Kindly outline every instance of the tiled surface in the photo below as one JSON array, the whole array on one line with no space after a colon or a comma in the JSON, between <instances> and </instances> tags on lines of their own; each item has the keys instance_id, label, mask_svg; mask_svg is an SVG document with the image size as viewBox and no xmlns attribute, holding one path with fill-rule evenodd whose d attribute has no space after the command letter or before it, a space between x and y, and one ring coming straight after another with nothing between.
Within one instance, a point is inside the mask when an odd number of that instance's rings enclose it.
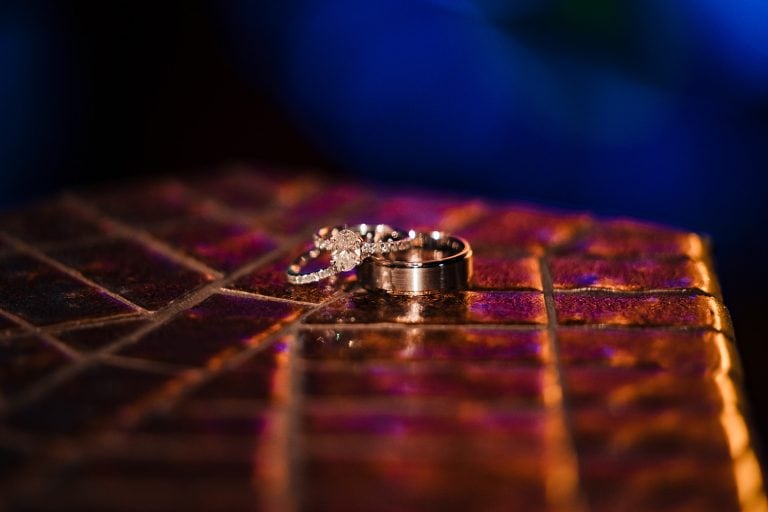
<instances>
[{"instance_id":1,"label":"tiled surface","mask_svg":"<svg viewBox=\"0 0 768 512\"><path fill-rule=\"evenodd\" d=\"M87 243L82 246L61 248L50 251L50 255L110 291L123 297L145 309L155 310L167 305L172 301L210 281L212 276L193 271L152 250L131 241L118 239Z\"/></svg>"},{"instance_id":2,"label":"tiled surface","mask_svg":"<svg viewBox=\"0 0 768 512\"><path fill-rule=\"evenodd\" d=\"M13 254L0 259L0 278L2 282L0 289L0 307L9 312L34 325L47 325L56 323L102 317L132 312L131 308L103 291L87 284L75 277L31 256L20 254Z\"/></svg>"},{"instance_id":3,"label":"tiled surface","mask_svg":"<svg viewBox=\"0 0 768 512\"><path fill-rule=\"evenodd\" d=\"M183 182L171 179L78 193L0 217L0 508L11 510L608 510L767 510L762 480L745 411L731 327L710 262L707 241L694 234L626 219L604 220L585 214L411 192L401 195L330 183L315 175L282 176L241 169ZM385 222L403 228L450 230L470 239L476 255L474 279L466 292L410 298L364 293L350 274L328 283L300 287L286 285L282 273L316 227L343 221Z\"/></svg>"}]
</instances>

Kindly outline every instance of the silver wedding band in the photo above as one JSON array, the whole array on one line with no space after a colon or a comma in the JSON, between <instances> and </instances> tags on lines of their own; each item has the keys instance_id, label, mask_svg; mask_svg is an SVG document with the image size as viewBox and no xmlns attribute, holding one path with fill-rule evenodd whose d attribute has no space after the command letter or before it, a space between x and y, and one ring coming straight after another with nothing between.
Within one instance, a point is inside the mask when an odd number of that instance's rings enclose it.
<instances>
[{"instance_id":1,"label":"silver wedding band","mask_svg":"<svg viewBox=\"0 0 768 512\"><path fill-rule=\"evenodd\" d=\"M370 258L363 262L357 269L358 280L367 290L381 290L394 294L417 295L466 289L472 274L472 250L467 240L435 231L428 233L413 233L409 248Z\"/></svg>"}]
</instances>

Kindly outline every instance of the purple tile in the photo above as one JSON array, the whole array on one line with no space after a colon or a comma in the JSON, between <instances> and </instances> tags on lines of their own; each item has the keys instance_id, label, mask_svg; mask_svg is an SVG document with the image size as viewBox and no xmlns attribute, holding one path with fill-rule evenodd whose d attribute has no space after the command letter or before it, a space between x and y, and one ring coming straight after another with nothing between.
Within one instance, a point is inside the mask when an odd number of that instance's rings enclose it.
<instances>
[{"instance_id":1,"label":"purple tile","mask_svg":"<svg viewBox=\"0 0 768 512\"><path fill-rule=\"evenodd\" d=\"M414 439L371 436L356 439L341 436L318 439L310 436L306 441L308 455L305 463L303 508L311 510L356 510L383 511L406 510L508 510L512 503L515 510L545 510L547 505L545 457L540 453L528 457L520 453L521 444L498 442L494 439L486 440L481 436L468 436L458 441L453 439L435 440L420 436ZM337 448L323 450L325 446Z\"/></svg>"},{"instance_id":2,"label":"purple tile","mask_svg":"<svg viewBox=\"0 0 768 512\"><path fill-rule=\"evenodd\" d=\"M354 398L371 400L375 398L392 398L400 400L425 399L466 400L492 400L508 404L536 406L542 403L543 372L540 368L481 365L463 365L447 364L423 366L406 366L372 362L359 365L349 366L307 364L304 373L304 392L309 398L317 397Z\"/></svg>"},{"instance_id":3,"label":"purple tile","mask_svg":"<svg viewBox=\"0 0 768 512\"><path fill-rule=\"evenodd\" d=\"M677 326L710 327L716 329L726 329L726 320L721 306L715 298L693 294L645 294L627 295L584 292L586 293L555 293L555 302L559 324L600 324L646 326Z\"/></svg>"},{"instance_id":4,"label":"purple tile","mask_svg":"<svg viewBox=\"0 0 768 512\"><path fill-rule=\"evenodd\" d=\"M525 364L541 364L547 335L543 330L520 331L514 330L466 329L436 330L410 328L406 329L368 329L362 330L304 329L299 334L303 355L306 359L321 360L369 361L375 360L405 361L476 361L483 360L517 362Z\"/></svg>"},{"instance_id":5,"label":"purple tile","mask_svg":"<svg viewBox=\"0 0 768 512\"><path fill-rule=\"evenodd\" d=\"M639 411L613 410L603 407L577 409L571 413L574 440L578 450L583 456L596 456L603 455L615 457L616 461L664 456L711 458L722 460L729 457L729 445L718 413L709 411L704 412L667 408L656 411Z\"/></svg>"},{"instance_id":6,"label":"purple tile","mask_svg":"<svg viewBox=\"0 0 768 512\"><path fill-rule=\"evenodd\" d=\"M46 325L88 318L95 318L130 313L134 310L94 288L87 285L39 261L25 255L12 255L0 259L0 307L21 317L25 320L36 325Z\"/></svg>"},{"instance_id":7,"label":"purple tile","mask_svg":"<svg viewBox=\"0 0 768 512\"><path fill-rule=\"evenodd\" d=\"M16 237L33 244L44 244L64 242L70 242L84 238L108 234L107 229L87 217L75 209L70 207L64 202L59 201L43 204L23 211L5 215L0 220L0 229Z\"/></svg>"},{"instance_id":8,"label":"purple tile","mask_svg":"<svg viewBox=\"0 0 768 512\"><path fill-rule=\"evenodd\" d=\"M464 292L452 294L432 295L412 297L383 294L363 293L356 294L344 300L333 302L306 318L306 323L367 323L388 322L408 324L463 324L486 323L511 324L546 324L546 311L542 294L535 292Z\"/></svg>"},{"instance_id":9,"label":"purple tile","mask_svg":"<svg viewBox=\"0 0 768 512\"><path fill-rule=\"evenodd\" d=\"M596 288L623 291L634 291L660 289L696 289L706 292L712 292L712 276L704 263L687 259L653 259L649 258L612 260L611 259L574 257L557 257L550 259L549 264L554 287L558 289L585 288Z\"/></svg>"},{"instance_id":10,"label":"purple tile","mask_svg":"<svg viewBox=\"0 0 768 512\"><path fill-rule=\"evenodd\" d=\"M103 427L122 408L126 407L151 391L158 388L168 378L164 376L109 366L92 366L83 370L73 378L66 381L42 399L14 412L7 421L11 427L25 431L54 434L79 434Z\"/></svg>"},{"instance_id":11,"label":"purple tile","mask_svg":"<svg viewBox=\"0 0 768 512\"><path fill-rule=\"evenodd\" d=\"M305 201L283 210L278 210L265 221L265 225L274 235L294 234L309 229L313 231L323 227L324 219L329 218L333 213L348 210L353 203L359 201L364 192L359 187L348 185L343 185L329 188L324 184L316 189Z\"/></svg>"},{"instance_id":12,"label":"purple tile","mask_svg":"<svg viewBox=\"0 0 768 512\"><path fill-rule=\"evenodd\" d=\"M558 341L560 348L560 359L563 365L595 366L714 374L723 364L719 346L727 343L723 334L705 330L678 331L663 329L595 329L567 328L558 330Z\"/></svg>"},{"instance_id":13,"label":"purple tile","mask_svg":"<svg viewBox=\"0 0 768 512\"><path fill-rule=\"evenodd\" d=\"M419 437L452 439L459 443L475 436L487 439L496 439L501 443L507 443L506 447L529 455L542 453L547 449L546 433L547 423L551 420L545 408L494 409L486 407L469 408L463 413L459 404L454 408L448 408L437 415L434 410L424 409L389 410L385 407L379 408L361 406L332 407L325 405L308 407L302 422L304 432L310 435L339 435L356 436L365 435L395 438L414 438Z\"/></svg>"},{"instance_id":14,"label":"purple tile","mask_svg":"<svg viewBox=\"0 0 768 512\"><path fill-rule=\"evenodd\" d=\"M602 220L588 234L565 247L563 251L606 257L644 257L683 256L693 259L700 259L706 250L704 241L698 235L691 233L662 226L626 219Z\"/></svg>"},{"instance_id":15,"label":"purple tile","mask_svg":"<svg viewBox=\"0 0 768 512\"><path fill-rule=\"evenodd\" d=\"M565 244L591 225L591 218L584 214L561 213L520 205L513 205L508 207L496 209L479 221L464 229L460 230L459 234L467 238L471 244L476 254L483 256L506 255L520 253L542 254L546 249Z\"/></svg>"},{"instance_id":16,"label":"purple tile","mask_svg":"<svg viewBox=\"0 0 768 512\"><path fill-rule=\"evenodd\" d=\"M241 401L235 404L224 402L191 400L186 402L169 413L158 413L148 418L136 431L147 434L180 436L189 435L212 438L220 437L250 436L255 438L264 434L269 422L270 414L261 406L255 406L250 402Z\"/></svg>"},{"instance_id":17,"label":"purple tile","mask_svg":"<svg viewBox=\"0 0 768 512\"><path fill-rule=\"evenodd\" d=\"M565 367L564 373L569 403L575 407L591 406L608 408L614 410L649 410L665 408L687 408L704 411L719 411L722 407L722 398L715 382L711 377L694 374L681 374L643 369L585 367Z\"/></svg>"},{"instance_id":18,"label":"purple tile","mask_svg":"<svg viewBox=\"0 0 768 512\"><path fill-rule=\"evenodd\" d=\"M129 320L124 322L93 326L79 326L69 330L56 334L57 338L78 351L85 353L102 349L108 346L137 329L145 325L145 322L141 320Z\"/></svg>"},{"instance_id":19,"label":"purple tile","mask_svg":"<svg viewBox=\"0 0 768 512\"><path fill-rule=\"evenodd\" d=\"M99 242L94 242L83 246L58 249L50 252L51 256L74 268L88 278L103 286L107 289L149 310L157 310L195 289L212 280L213 276L202 274L182 266L142 246L127 240L115 239Z\"/></svg>"},{"instance_id":20,"label":"purple tile","mask_svg":"<svg viewBox=\"0 0 768 512\"><path fill-rule=\"evenodd\" d=\"M178 219L188 219L197 217L205 209L205 205L200 202L198 197L182 184L174 181L158 181L156 182L131 183L103 192L91 193L84 196L86 201L92 204L112 218L134 225L151 225Z\"/></svg>"},{"instance_id":21,"label":"purple tile","mask_svg":"<svg viewBox=\"0 0 768 512\"><path fill-rule=\"evenodd\" d=\"M480 200L468 201L466 199L448 198L420 195L395 195L384 199L367 201L359 211L354 213L350 222L384 223L396 228L408 230L430 231L437 230L453 232L477 219L489 210L486 204Z\"/></svg>"},{"instance_id":22,"label":"purple tile","mask_svg":"<svg viewBox=\"0 0 768 512\"><path fill-rule=\"evenodd\" d=\"M473 257L473 276L471 280L471 288L475 290L514 290L518 289L542 291L541 273L538 259L531 257L510 258L486 256L475 253Z\"/></svg>"},{"instance_id":23,"label":"purple tile","mask_svg":"<svg viewBox=\"0 0 768 512\"><path fill-rule=\"evenodd\" d=\"M268 334L276 331L284 324L297 318L301 311L299 307L286 303L219 295L214 295L197 306L181 313L170 322L123 349L120 354L126 356L170 363L195 366L218 365L223 361L247 347L260 343Z\"/></svg>"},{"instance_id":24,"label":"purple tile","mask_svg":"<svg viewBox=\"0 0 768 512\"><path fill-rule=\"evenodd\" d=\"M186 183L200 195L214 199L229 208L250 213L266 211L268 207L281 203L283 198L291 198L295 191L285 190L290 186L285 182L281 182L270 177L260 174L240 172L234 172L200 180L192 180Z\"/></svg>"},{"instance_id":25,"label":"purple tile","mask_svg":"<svg viewBox=\"0 0 768 512\"><path fill-rule=\"evenodd\" d=\"M31 384L68 363L69 359L61 353L48 345L43 340L33 337L18 337L0 341L0 361L4 361L0 368L0 387L3 395L13 396Z\"/></svg>"},{"instance_id":26,"label":"purple tile","mask_svg":"<svg viewBox=\"0 0 768 512\"><path fill-rule=\"evenodd\" d=\"M276 241L265 233L241 225L202 218L193 223L182 223L153 230L153 234L169 243L176 248L214 268L226 271L231 271L255 259L263 256L277 247Z\"/></svg>"},{"instance_id":27,"label":"purple tile","mask_svg":"<svg viewBox=\"0 0 768 512\"><path fill-rule=\"evenodd\" d=\"M687 510L699 512L733 510L742 510L734 480L734 469L730 458L718 460L711 458L673 455L654 457L649 456L629 459L606 455L585 458L581 465L581 477L591 509L599 512L620 510L635 511L674 511Z\"/></svg>"},{"instance_id":28,"label":"purple tile","mask_svg":"<svg viewBox=\"0 0 768 512\"><path fill-rule=\"evenodd\" d=\"M288 370L288 338L281 338L264 347L245 362L233 368L227 368L195 391L192 400L210 400L215 401L244 400L268 403L275 399L284 397L289 390L285 389ZM244 413L249 414L247 409Z\"/></svg>"}]
</instances>

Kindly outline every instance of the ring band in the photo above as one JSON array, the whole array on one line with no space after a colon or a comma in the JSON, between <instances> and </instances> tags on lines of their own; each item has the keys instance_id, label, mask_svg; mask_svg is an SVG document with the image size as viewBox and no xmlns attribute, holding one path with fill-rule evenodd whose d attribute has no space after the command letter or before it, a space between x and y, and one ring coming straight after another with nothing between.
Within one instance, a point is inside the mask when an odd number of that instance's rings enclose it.
<instances>
[{"instance_id":1,"label":"ring band","mask_svg":"<svg viewBox=\"0 0 768 512\"><path fill-rule=\"evenodd\" d=\"M338 273L351 270L360 264L371 255L382 255L410 247L411 240L409 236L404 237L405 231L394 229L384 224L373 225L365 224L361 224L351 227L345 226L323 227L314 236L315 248L305 252L296 258L288 267L286 271L286 279L291 284L305 284L319 281L330 277ZM318 258L322 251L331 251L331 266L312 272L302 273L302 268L313 260Z\"/></svg>"},{"instance_id":2,"label":"ring band","mask_svg":"<svg viewBox=\"0 0 768 512\"><path fill-rule=\"evenodd\" d=\"M371 290L382 290L395 294L424 294L437 292L462 290L466 288L472 273L472 250L467 240L436 231L429 233L417 233L411 241L409 249L365 260L357 270L358 279L365 288Z\"/></svg>"},{"instance_id":3,"label":"ring band","mask_svg":"<svg viewBox=\"0 0 768 512\"><path fill-rule=\"evenodd\" d=\"M306 273L302 273L302 268L312 260L316 259L320 253L320 249L314 248L297 257L288 267L286 271L286 275L287 281L291 284L306 284L319 281L330 277L338 273L333 266L325 268L312 272Z\"/></svg>"}]
</instances>

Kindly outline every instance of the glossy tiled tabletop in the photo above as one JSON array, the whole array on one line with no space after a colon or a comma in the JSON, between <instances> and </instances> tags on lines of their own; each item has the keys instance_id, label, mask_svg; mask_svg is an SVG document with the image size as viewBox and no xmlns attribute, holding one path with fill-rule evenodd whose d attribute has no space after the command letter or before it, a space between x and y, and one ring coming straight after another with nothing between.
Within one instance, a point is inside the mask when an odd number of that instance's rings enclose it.
<instances>
[{"instance_id":1,"label":"glossy tiled tabletop","mask_svg":"<svg viewBox=\"0 0 768 512\"><path fill-rule=\"evenodd\" d=\"M305 510L310 511L505 510L766 510L763 480L745 412L731 324L722 302L706 241L694 234L628 220L597 219L589 215L417 193L400 194L331 183L310 175L282 177L241 169L183 181L170 179L72 193L0 218L0 508L11 510ZM414 298L371 294L358 289L353 274L319 285L288 286L282 271L320 225L362 221L455 232L469 239L475 251L475 275L467 292Z\"/></svg>"}]
</instances>

